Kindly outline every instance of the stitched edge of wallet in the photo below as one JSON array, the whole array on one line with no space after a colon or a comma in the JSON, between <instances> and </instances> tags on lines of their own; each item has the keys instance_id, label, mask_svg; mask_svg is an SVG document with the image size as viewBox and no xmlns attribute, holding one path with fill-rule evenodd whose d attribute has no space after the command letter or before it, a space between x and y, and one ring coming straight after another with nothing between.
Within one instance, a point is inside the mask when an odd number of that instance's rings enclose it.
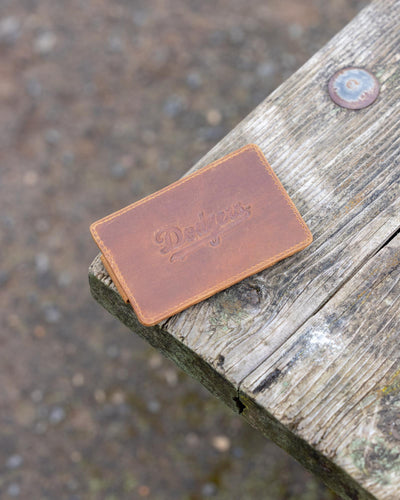
<instances>
[{"instance_id":1,"label":"stitched edge of wallet","mask_svg":"<svg viewBox=\"0 0 400 500\"><path fill-rule=\"evenodd\" d=\"M267 161L260 148L255 144L249 144L221 158L166 187L142 199L137 201L118 211L97 221L90 226L90 231L94 239L99 247L108 259L111 266L129 298L135 311L142 321L145 326L153 326L169 316L176 314L188 307L208 298L216 292L228 287L249 276L255 271L261 271L266 268L270 264L278 261L282 258L291 256L298 250L302 249L309 245L313 240L312 234L286 191ZM97 227L133 209L138 206L151 200L169 191L186 182L192 178L203 173L240 154L247 150L253 150L257 155L278 188L282 193L287 203L291 209L307 235L305 240L271 257L266 260L253 265L245 270L214 286L190 298L183 301L155 316L148 317L144 314L142 309L135 299L133 293L121 273L112 253L103 242L97 231Z\"/></svg>"}]
</instances>

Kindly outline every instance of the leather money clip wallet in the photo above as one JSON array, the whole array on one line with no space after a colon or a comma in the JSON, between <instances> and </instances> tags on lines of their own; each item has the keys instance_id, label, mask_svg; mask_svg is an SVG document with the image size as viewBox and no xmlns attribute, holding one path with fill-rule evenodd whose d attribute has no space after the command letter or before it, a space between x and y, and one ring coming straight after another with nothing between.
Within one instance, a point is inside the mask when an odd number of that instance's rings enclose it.
<instances>
[{"instance_id":1,"label":"leather money clip wallet","mask_svg":"<svg viewBox=\"0 0 400 500\"><path fill-rule=\"evenodd\" d=\"M162 189L90 225L91 234L101 251L102 261L123 299L131 304L140 322L147 326L153 325L185 309L307 247L312 241L312 235L289 196L268 163L258 145L249 144L206 166Z\"/></svg>"}]
</instances>

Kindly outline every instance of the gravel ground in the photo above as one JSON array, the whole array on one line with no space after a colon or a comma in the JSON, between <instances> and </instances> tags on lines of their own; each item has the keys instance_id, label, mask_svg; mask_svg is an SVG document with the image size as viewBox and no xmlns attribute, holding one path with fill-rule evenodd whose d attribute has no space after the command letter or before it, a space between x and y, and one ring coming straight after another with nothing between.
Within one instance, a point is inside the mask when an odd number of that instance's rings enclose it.
<instances>
[{"instance_id":1,"label":"gravel ground","mask_svg":"<svg viewBox=\"0 0 400 500\"><path fill-rule=\"evenodd\" d=\"M98 251L88 232L89 223L176 180L263 99L356 14L367 2L356 0L273 0L267 1L211 0L0 0L0 208L0 293L1 321L0 382L0 495L2 499L114 499L196 500L210 497L215 499L330 500L338 498L274 444L265 439L164 358L102 310L91 298L87 282L87 267Z\"/></svg>"}]
</instances>

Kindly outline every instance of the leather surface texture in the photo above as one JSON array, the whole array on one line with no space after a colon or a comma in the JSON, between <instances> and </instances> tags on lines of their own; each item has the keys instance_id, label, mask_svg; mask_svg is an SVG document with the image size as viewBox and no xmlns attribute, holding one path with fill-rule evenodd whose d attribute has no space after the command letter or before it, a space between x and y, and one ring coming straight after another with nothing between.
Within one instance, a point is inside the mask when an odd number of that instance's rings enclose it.
<instances>
[{"instance_id":1,"label":"leather surface texture","mask_svg":"<svg viewBox=\"0 0 400 500\"><path fill-rule=\"evenodd\" d=\"M141 323L149 327L179 312L307 247L313 241L310 231L258 146L249 144L158 191L90 225L91 234L102 252L103 261L123 299L131 304Z\"/></svg>"}]
</instances>

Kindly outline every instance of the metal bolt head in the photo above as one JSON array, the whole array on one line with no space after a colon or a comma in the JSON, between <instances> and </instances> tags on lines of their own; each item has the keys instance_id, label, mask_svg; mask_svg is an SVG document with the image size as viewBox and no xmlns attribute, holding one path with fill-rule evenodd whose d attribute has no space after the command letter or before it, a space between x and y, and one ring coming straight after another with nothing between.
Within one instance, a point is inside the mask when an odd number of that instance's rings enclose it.
<instances>
[{"instance_id":1,"label":"metal bolt head","mask_svg":"<svg viewBox=\"0 0 400 500\"><path fill-rule=\"evenodd\" d=\"M335 103L346 108L355 110L365 108L374 102L379 94L379 83L376 77L370 72L363 68L351 67L347 67L336 72L329 81L328 88L330 96Z\"/></svg>"}]
</instances>

